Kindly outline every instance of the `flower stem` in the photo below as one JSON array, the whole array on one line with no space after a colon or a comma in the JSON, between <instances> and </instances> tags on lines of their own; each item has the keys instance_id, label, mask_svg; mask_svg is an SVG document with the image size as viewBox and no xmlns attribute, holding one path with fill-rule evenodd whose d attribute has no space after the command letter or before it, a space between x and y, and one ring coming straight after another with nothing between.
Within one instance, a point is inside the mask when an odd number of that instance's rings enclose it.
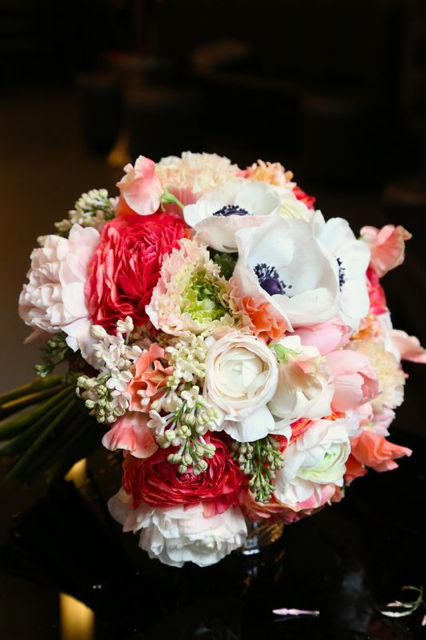
<instances>
[{"instance_id":1,"label":"flower stem","mask_svg":"<svg viewBox=\"0 0 426 640\"><path fill-rule=\"evenodd\" d=\"M7 440L13 438L10 443L0 450L0 458L22 451L35 440L34 438L54 416L65 401L71 399L74 394L74 388L68 387L52 398L38 406L32 411L16 417L12 420L5 421L0 427L0 440Z\"/></svg>"},{"instance_id":2,"label":"flower stem","mask_svg":"<svg viewBox=\"0 0 426 640\"><path fill-rule=\"evenodd\" d=\"M37 403L45 399L47 399L56 394L63 388L63 384L59 386L53 387L31 393L7 402L0 405L0 418L4 418L17 412L27 407Z\"/></svg>"},{"instance_id":3,"label":"flower stem","mask_svg":"<svg viewBox=\"0 0 426 640\"><path fill-rule=\"evenodd\" d=\"M30 462L44 447L48 439L53 437L56 429L67 417L75 408L76 404L76 398L66 401L65 399L61 405L61 410L56 410L56 416L39 435L24 455L22 455L6 476L3 482L6 483L13 479L19 479L22 472L25 472L26 467Z\"/></svg>"},{"instance_id":4,"label":"flower stem","mask_svg":"<svg viewBox=\"0 0 426 640\"><path fill-rule=\"evenodd\" d=\"M0 396L0 408L5 404L22 397L46 389L57 386L63 382L63 376L59 375L52 375L44 378L37 378L30 383L11 390L1 395Z\"/></svg>"}]
</instances>

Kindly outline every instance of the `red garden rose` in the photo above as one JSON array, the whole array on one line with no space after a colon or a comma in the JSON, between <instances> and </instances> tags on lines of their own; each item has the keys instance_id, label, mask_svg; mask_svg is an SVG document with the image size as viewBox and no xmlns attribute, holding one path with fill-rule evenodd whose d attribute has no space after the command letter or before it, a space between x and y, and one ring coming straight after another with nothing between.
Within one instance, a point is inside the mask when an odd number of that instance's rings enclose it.
<instances>
[{"instance_id":1,"label":"red garden rose","mask_svg":"<svg viewBox=\"0 0 426 640\"><path fill-rule=\"evenodd\" d=\"M241 484L243 477L241 472L231 458L227 446L220 438L205 435L205 439L216 447L215 455L208 462L208 469L200 475L194 475L190 472L183 474L178 473L178 465L171 464L167 461L167 457L170 453L170 449L159 449L151 457L144 459L138 459L131 456L126 456L124 464L123 487L132 498L132 508L136 509L142 501L156 508L165 508L180 505L191 506L202 502L206 518L224 512L231 506L238 506L238 490Z\"/></svg>"},{"instance_id":2,"label":"red garden rose","mask_svg":"<svg viewBox=\"0 0 426 640\"><path fill-rule=\"evenodd\" d=\"M151 215L143 216L132 214L118 217L105 225L102 231L100 241L90 265L90 275L85 288L86 301L92 322L103 326L109 333L114 334L117 320L131 316L136 327L149 320L144 308L150 301L153 289L158 282L163 256L179 246L179 240L190 233L183 219L175 215L155 213Z\"/></svg>"}]
</instances>

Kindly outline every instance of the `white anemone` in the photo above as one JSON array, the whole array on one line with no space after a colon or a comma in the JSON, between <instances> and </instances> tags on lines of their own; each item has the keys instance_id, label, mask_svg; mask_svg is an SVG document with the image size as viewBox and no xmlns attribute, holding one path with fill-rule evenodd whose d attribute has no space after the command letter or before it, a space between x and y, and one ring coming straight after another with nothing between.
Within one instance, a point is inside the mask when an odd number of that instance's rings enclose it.
<instances>
[{"instance_id":1,"label":"white anemone","mask_svg":"<svg viewBox=\"0 0 426 640\"><path fill-rule=\"evenodd\" d=\"M185 222L194 229L199 240L218 251L233 252L237 250L235 234L239 229L249 226L258 226L266 216L279 212L281 204L279 195L273 187L265 183L253 182L243 179L236 179L203 194L195 204L186 205L183 211Z\"/></svg>"},{"instance_id":2,"label":"white anemone","mask_svg":"<svg viewBox=\"0 0 426 640\"><path fill-rule=\"evenodd\" d=\"M311 225L307 222L299 219L286 219L273 215L260 227L240 229L236 234L239 258L234 271L235 282L242 296L250 296L255 303L268 302L273 308L287 323L289 328L322 322L336 317L338 312L337 299L339 291L336 261L324 245L314 237Z\"/></svg>"},{"instance_id":3,"label":"white anemone","mask_svg":"<svg viewBox=\"0 0 426 640\"><path fill-rule=\"evenodd\" d=\"M368 314L369 308L369 298L367 288L366 273L370 260L370 251L365 242L357 240L347 221L341 218L332 218L326 222L320 212L316 212L313 225L315 235L330 251L334 255L338 272L340 293L339 298L339 305L340 315L345 324L355 331L359 328L360 320Z\"/></svg>"}]
</instances>

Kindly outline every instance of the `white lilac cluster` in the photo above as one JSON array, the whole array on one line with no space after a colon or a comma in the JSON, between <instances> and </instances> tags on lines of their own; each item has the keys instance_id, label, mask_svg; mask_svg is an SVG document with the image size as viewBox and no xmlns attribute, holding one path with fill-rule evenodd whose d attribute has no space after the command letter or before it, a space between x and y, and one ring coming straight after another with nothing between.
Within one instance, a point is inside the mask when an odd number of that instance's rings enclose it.
<instances>
[{"instance_id":1,"label":"white lilac cluster","mask_svg":"<svg viewBox=\"0 0 426 640\"><path fill-rule=\"evenodd\" d=\"M190 466L195 476L207 470L207 460L213 457L215 449L214 445L207 443L203 437L209 431L217 430L219 419L219 412L207 403L200 391L200 386L205 376L205 360L207 347L203 338L197 335L188 334L179 338L172 339L170 344L165 348L165 358L173 370L167 381L165 393L151 403L148 426L154 431L158 445L163 448L174 447L178 449L168 457L170 463L179 465L179 473L186 474Z\"/></svg>"},{"instance_id":2,"label":"white lilac cluster","mask_svg":"<svg viewBox=\"0 0 426 640\"><path fill-rule=\"evenodd\" d=\"M123 321L117 321L117 334L113 336L109 335L101 325L92 325L92 334L96 341L93 346L94 356L94 364L99 371L97 377L90 377L86 375L79 376L77 383L77 393L84 401L91 414L95 416L99 423L112 423L125 414L130 405L130 397L126 390L133 378L132 369L136 360L142 355L142 349L136 344L128 344L127 338L134 329L132 318L128 317Z\"/></svg>"},{"instance_id":3,"label":"white lilac cluster","mask_svg":"<svg viewBox=\"0 0 426 640\"><path fill-rule=\"evenodd\" d=\"M69 211L68 217L54 225L60 234L67 234L75 223L83 227L92 227L100 231L106 222L114 218L118 200L118 198L110 198L107 189L92 189L87 193L83 193L76 202L73 209Z\"/></svg>"},{"instance_id":4,"label":"white lilac cluster","mask_svg":"<svg viewBox=\"0 0 426 640\"><path fill-rule=\"evenodd\" d=\"M346 486L372 468L378 471L395 468L397 459L412 452L388 441L388 428L403 397L402 358L426 363L425 353L416 339L393 329L379 278L403 261L405 241L411 236L401 227L364 228L358 239L343 218L326 219L314 206L315 199L302 191L280 164L259 162L244 170L213 154L185 154L156 163L142 156L124 170L118 203L103 190L84 193L66 221L56 226L65 237L47 236L43 247L33 252L29 280L20 297L20 316L40 333L66 335L66 345L97 370L94 376L82 371L76 389L98 421L112 425L102 441L108 449L125 451L124 488L110 502L111 512L127 531L140 531L140 546L163 562L177 567L190 560L202 566L212 564L245 542L245 518L290 523L342 498Z\"/></svg>"}]
</instances>

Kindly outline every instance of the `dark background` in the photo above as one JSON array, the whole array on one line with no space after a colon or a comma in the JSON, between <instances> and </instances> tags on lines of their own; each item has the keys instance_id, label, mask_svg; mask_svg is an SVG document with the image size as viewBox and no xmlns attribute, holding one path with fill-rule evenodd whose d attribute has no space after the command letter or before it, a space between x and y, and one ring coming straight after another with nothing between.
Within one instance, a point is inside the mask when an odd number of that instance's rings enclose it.
<instances>
[{"instance_id":1,"label":"dark background","mask_svg":"<svg viewBox=\"0 0 426 640\"><path fill-rule=\"evenodd\" d=\"M15 0L0 0L0 188L1 358L0 391L32 379L38 345L21 346L29 331L17 317L17 301L37 236L53 231L53 222L62 219L83 191L106 186L113 196L124 165L141 154L155 159L187 150L215 152L227 156L243 167L259 159L277 161L293 171L300 187L313 194L325 216L348 218L356 234L363 225L401 224L413 233L404 266L386 276L384 282L395 325L426 341L425 311L426 133L426 0ZM351 498L318 517L317 526L307 520L294 528L288 541L290 569L304 548L297 539L306 535L310 549L299 582L299 601L291 600L291 585L283 580L282 596L274 595L274 606L309 605L305 590L315 566L321 579L312 582L313 606L318 592L332 600L353 586L358 564L357 543L371 563L367 578L382 597L395 598L402 583L424 579L424 530L420 528L415 495L424 492L425 395L426 367L407 364L406 403L397 411L393 441L415 447L417 453L390 477L372 473L350 493ZM78 527L84 507L65 487L19 521L21 543L9 532L10 515L33 503L38 492L3 491L0 520L1 564L12 568L0 578L0 634L1 638L56 638L57 588L91 603L83 589L110 570L111 602L120 596L121 556L102 547L95 527L87 524L87 542ZM365 637L324 631L324 636L297 625L272 637ZM335 580L335 568L348 565L355 574L344 572L331 591L322 582L328 561ZM115 623L130 601L136 610L141 584L133 594L122 593ZM329 543L329 555L318 561L315 549L317 529ZM25 579L35 562L39 587ZM402 486L418 487L408 504ZM418 637L381 632L373 637ZM95 578L90 575L92 561L100 565ZM372 494L380 497L380 510L374 515L378 502L370 502ZM169 627L174 633L181 623L177 618ZM105 595L99 605L108 609L110 601ZM345 542L333 540L341 529ZM24 603L25 615L20 616L18 602ZM235 637L201 634L196 637ZM54 591L40 587L47 581ZM137 547L131 536L127 546ZM365 583L358 589L365 596Z\"/></svg>"}]
</instances>

